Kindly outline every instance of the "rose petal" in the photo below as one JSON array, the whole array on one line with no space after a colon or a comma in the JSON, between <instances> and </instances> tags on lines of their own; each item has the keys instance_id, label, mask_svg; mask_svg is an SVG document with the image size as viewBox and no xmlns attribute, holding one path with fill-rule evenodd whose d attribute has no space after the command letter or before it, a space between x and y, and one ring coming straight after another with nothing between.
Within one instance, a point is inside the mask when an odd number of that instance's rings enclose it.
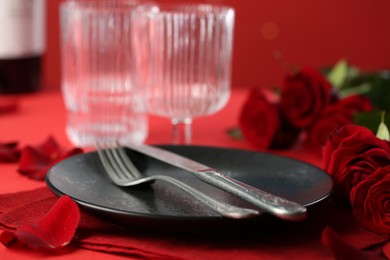
<instances>
[{"instance_id":1,"label":"rose petal","mask_svg":"<svg viewBox=\"0 0 390 260\"><path fill-rule=\"evenodd\" d=\"M379 168L373 173L362 181L352 189L350 197L354 215L359 222L366 228L384 236L390 237L390 195L388 191L390 190L390 165L383 168Z\"/></svg>"},{"instance_id":2,"label":"rose petal","mask_svg":"<svg viewBox=\"0 0 390 260\"><path fill-rule=\"evenodd\" d=\"M77 205L69 196L65 195L58 199L54 205L44 217L34 223L24 224L17 228L15 234L17 238L23 241L31 247L37 249L59 249L69 244L73 237L80 221L80 213Z\"/></svg>"},{"instance_id":3,"label":"rose petal","mask_svg":"<svg viewBox=\"0 0 390 260\"><path fill-rule=\"evenodd\" d=\"M0 241L4 246L9 247L18 240L17 239L17 238L13 232L11 232L5 231L1 233L0 237Z\"/></svg>"},{"instance_id":4,"label":"rose petal","mask_svg":"<svg viewBox=\"0 0 390 260\"><path fill-rule=\"evenodd\" d=\"M373 106L370 100L370 99L365 96L361 95L357 95L355 94L339 100L339 103L343 106L348 110L352 112L366 112L371 111L373 110Z\"/></svg>"},{"instance_id":5,"label":"rose petal","mask_svg":"<svg viewBox=\"0 0 390 260\"><path fill-rule=\"evenodd\" d=\"M59 145L55 139L51 136L49 136L45 141L36 147L37 151L42 154L49 158L51 160L55 160L61 153L61 149Z\"/></svg>"},{"instance_id":6,"label":"rose petal","mask_svg":"<svg viewBox=\"0 0 390 260\"><path fill-rule=\"evenodd\" d=\"M390 154L388 151L378 148L372 148L364 152L355 153L346 149L340 149L334 153L341 158L338 164L334 165L328 169L328 173L333 176L336 186L336 193L343 198L348 202L352 188L358 184L363 180L369 176L379 168L390 163Z\"/></svg>"},{"instance_id":7,"label":"rose petal","mask_svg":"<svg viewBox=\"0 0 390 260\"><path fill-rule=\"evenodd\" d=\"M18 171L22 174L27 176L31 178L40 180L46 174L41 170L46 168L50 163L50 162L49 158L45 156L45 155L38 152L37 150L30 146L26 146L22 151Z\"/></svg>"},{"instance_id":8,"label":"rose petal","mask_svg":"<svg viewBox=\"0 0 390 260\"><path fill-rule=\"evenodd\" d=\"M18 143L16 142L7 142L3 143L0 143L0 162L16 162L19 160L21 151L20 150L18 147Z\"/></svg>"},{"instance_id":9,"label":"rose petal","mask_svg":"<svg viewBox=\"0 0 390 260\"><path fill-rule=\"evenodd\" d=\"M18 170L21 174L25 175L30 178L38 180L44 180L47 172L53 165L60 161L73 155L78 154L83 152L83 150L79 148L74 148L66 152L62 151L55 139L50 137L41 144L35 147L30 146L25 147L22 151Z\"/></svg>"},{"instance_id":10,"label":"rose petal","mask_svg":"<svg viewBox=\"0 0 390 260\"><path fill-rule=\"evenodd\" d=\"M329 134L333 131L340 128L345 125L353 123L353 117L351 112L347 110L344 106L338 102L333 104L329 105L323 109L323 111L320 115L308 129L307 136L305 142L305 146L321 155L323 147L324 147L328 139Z\"/></svg>"},{"instance_id":11,"label":"rose petal","mask_svg":"<svg viewBox=\"0 0 390 260\"><path fill-rule=\"evenodd\" d=\"M343 150L342 152L352 155L354 154L358 154L372 147L376 147L381 148L387 151L390 151L389 146L386 142L375 137L374 133L367 128L358 125L348 124L343 127L332 132L330 134L324 149L323 157L324 165L326 171L334 165L339 165L339 161L343 159L343 156L339 156L334 153L337 152L341 149Z\"/></svg>"},{"instance_id":12,"label":"rose petal","mask_svg":"<svg viewBox=\"0 0 390 260\"><path fill-rule=\"evenodd\" d=\"M383 260L384 258L378 255L371 252L366 252L358 249L345 242L342 238L329 227L325 227L322 234L322 243L328 247L331 251L336 259L341 259L368 260L366 259L374 260L379 259Z\"/></svg>"},{"instance_id":13,"label":"rose petal","mask_svg":"<svg viewBox=\"0 0 390 260\"><path fill-rule=\"evenodd\" d=\"M331 133L325 146L323 156L324 168L335 180L337 195L341 196L345 201L349 202L349 194L352 188L365 178L370 175L378 168L390 164L390 150L388 144L384 141L377 138L372 131L364 127L353 125L345 125L345 126Z\"/></svg>"}]
</instances>

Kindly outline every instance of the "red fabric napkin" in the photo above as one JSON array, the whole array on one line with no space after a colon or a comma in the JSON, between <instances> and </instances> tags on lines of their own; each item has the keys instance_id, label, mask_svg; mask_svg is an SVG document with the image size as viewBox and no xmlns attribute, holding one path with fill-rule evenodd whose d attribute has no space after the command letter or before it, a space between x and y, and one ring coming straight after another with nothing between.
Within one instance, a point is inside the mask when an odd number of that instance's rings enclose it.
<instances>
[{"instance_id":1,"label":"red fabric napkin","mask_svg":"<svg viewBox=\"0 0 390 260\"><path fill-rule=\"evenodd\" d=\"M180 234L158 234L125 229L100 219L85 212L81 212L81 221L71 246L81 248L150 259L258 259L259 257L267 259L296 258L304 259L327 258L332 259L332 255L321 243L321 233L324 227L330 224L346 238L351 244L360 248L365 248L383 242L383 238L362 230L356 226L352 216L348 210L336 209L328 210L319 210L306 221L301 223L276 222L278 226L263 226L253 227L257 231L253 234L236 234L228 232L228 225L226 234L220 235L211 232L206 235ZM45 187L29 191L0 195L0 229L7 231L13 231L22 223L31 221L44 215L54 204L58 198Z\"/></svg>"}]
</instances>

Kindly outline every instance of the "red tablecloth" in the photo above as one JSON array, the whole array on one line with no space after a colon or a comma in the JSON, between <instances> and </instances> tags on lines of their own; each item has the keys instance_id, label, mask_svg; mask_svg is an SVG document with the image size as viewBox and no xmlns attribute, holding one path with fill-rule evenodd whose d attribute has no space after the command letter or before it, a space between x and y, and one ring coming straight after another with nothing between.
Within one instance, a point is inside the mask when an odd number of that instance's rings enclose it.
<instances>
[{"instance_id":1,"label":"red tablecloth","mask_svg":"<svg viewBox=\"0 0 390 260\"><path fill-rule=\"evenodd\" d=\"M351 243L359 247L364 247L365 243L361 239L361 230L357 226L350 211L330 205L310 212L308 220L302 223L289 224L284 227L275 227L275 233L272 228L251 236L237 235L235 239L229 239L225 241L223 237L196 238L189 236L171 237L173 241L179 241L177 257L187 259L204 259L209 257L223 256L223 259L235 259L241 256L247 256L256 259L332 259L332 255L321 242L321 233L324 227L329 225L348 238ZM62 145L66 147L72 147L65 134L65 110L60 92L43 92L35 94L19 96L19 111L0 115L0 141L8 141L17 140L21 145L38 144L51 135ZM232 98L226 107L220 112L211 116L195 119L193 127L193 143L197 145L203 145L227 147L256 150L246 142L232 139L226 132L229 128L236 126L239 112L246 95L246 91L237 89L233 91ZM45 183L32 180L18 173L16 164L8 163L1 163L0 168L0 194L29 190L45 186ZM147 143L154 144L170 143L170 125L168 120L150 116L150 128ZM0 259L27 259L53 256L43 252L34 251L21 243L11 248L6 248L0 245ZM103 259L120 259L129 256L124 256L77 248L60 255L55 255L55 258L78 259L86 258ZM306 161L321 167L321 160L318 156L299 149L285 151L271 151L273 152ZM156 241L156 249L158 238L152 234L147 234L142 239ZM167 244L167 248L172 247L171 252L175 256L175 244ZM149 250L153 251L153 243Z\"/></svg>"}]
</instances>

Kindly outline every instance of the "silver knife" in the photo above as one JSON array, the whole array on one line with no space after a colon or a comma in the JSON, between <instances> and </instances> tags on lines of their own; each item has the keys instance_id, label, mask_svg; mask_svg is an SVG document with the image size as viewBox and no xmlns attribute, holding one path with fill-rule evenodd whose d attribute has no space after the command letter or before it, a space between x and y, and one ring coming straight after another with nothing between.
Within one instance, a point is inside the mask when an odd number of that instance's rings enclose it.
<instances>
[{"instance_id":1,"label":"silver knife","mask_svg":"<svg viewBox=\"0 0 390 260\"><path fill-rule=\"evenodd\" d=\"M305 207L299 204L269 193L241 182L225 175L212 168L188 158L155 146L131 144L125 144L130 149L136 151L169 164L185 170L191 173L201 180L209 184L234 195L242 199L279 218L290 221L301 221L305 219L307 211Z\"/></svg>"}]
</instances>

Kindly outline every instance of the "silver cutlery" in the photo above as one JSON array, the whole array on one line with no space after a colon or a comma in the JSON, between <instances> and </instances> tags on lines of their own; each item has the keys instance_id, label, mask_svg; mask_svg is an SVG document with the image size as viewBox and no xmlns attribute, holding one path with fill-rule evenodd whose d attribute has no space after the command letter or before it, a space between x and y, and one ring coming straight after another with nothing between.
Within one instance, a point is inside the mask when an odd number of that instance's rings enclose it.
<instances>
[{"instance_id":1,"label":"silver cutlery","mask_svg":"<svg viewBox=\"0 0 390 260\"><path fill-rule=\"evenodd\" d=\"M214 211L225 217L238 219L241 218L248 218L256 216L260 214L260 212L254 209L238 207L216 200L213 198L178 180L168 176L162 175L145 176L140 172L138 170L122 148L104 143L106 144L97 144L97 152L104 168L110 178L116 185L124 187L132 186L155 181L156 180L164 181L170 183L199 201Z\"/></svg>"},{"instance_id":2,"label":"silver cutlery","mask_svg":"<svg viewBox=\"0 0 390 260\"><path fill-rule=\"evenodd\" d=\"M232 194L242 199L279 218L290 221L301 221L305 219L307 214L307 210L304 206L294 202L259 189L246 184L225 175L210 167L177 154L154 146L133 144L131 145L125 145L130 149L185 170L194 175L199 179L209 184Z\"/></svg>"}]
</instances>

